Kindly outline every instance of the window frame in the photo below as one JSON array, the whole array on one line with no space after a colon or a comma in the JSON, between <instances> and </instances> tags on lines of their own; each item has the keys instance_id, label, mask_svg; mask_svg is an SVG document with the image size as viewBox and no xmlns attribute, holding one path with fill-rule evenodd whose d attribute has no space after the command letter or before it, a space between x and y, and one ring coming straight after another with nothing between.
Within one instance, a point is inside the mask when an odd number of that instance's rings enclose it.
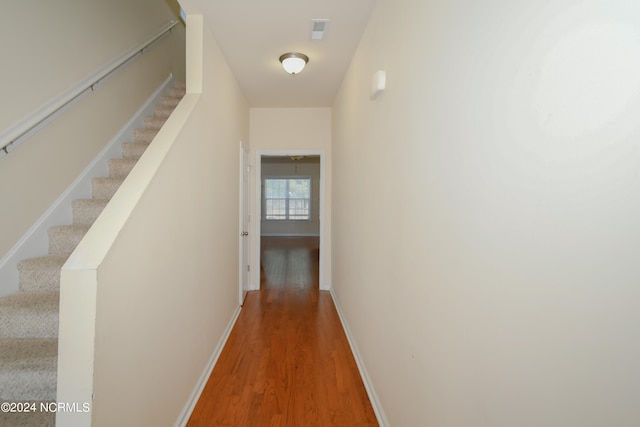
<instances>
[{"instance_id":1,"label":"window frame","mask_svg":"<svg viewBox=\"0 0 640 427\"><path fill-rule=\"evenodd\" d=\"M312 222L312 208L313 180L311 176L305 175L287 175L283 176L277 175L264 176L262 180L262 217L264 221L275 222L291 221L300 222ZM285 218L267 218L267 213L266 180L309 180L309 195L308 199L290 199L287 194L285 210L286 216ZM295 218L293 219L289 218L289 200L308 200L308 215L306 219Z\"/></svg>"}]
</instances>

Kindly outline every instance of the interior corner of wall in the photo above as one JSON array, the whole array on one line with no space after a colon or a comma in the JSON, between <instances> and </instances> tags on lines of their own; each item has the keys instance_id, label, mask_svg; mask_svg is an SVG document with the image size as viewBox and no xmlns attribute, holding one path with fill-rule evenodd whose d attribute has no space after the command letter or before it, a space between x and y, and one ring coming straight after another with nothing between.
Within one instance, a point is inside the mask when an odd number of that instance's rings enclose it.
<instances>
[{"instance_id":1,"label":"interior corner of wall","mask_svg":"<svg viewBox=\"0 0 640 427\"><path fill-rule=\"evenodd\" d=\"M203 57L204 51L203 47L204 35L204 22L203 15L199 14L188 14L186 23L186 93L202 93L203 83Z\"/></svg>"}]
</instances>

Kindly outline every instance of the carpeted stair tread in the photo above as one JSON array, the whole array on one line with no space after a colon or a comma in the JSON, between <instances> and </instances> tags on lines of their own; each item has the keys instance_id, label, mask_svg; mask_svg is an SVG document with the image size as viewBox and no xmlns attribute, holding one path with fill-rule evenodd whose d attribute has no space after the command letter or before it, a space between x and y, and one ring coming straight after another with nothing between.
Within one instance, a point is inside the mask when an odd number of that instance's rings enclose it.
<instances>
[{"instance_id":1,"label":"carpeted stair tread","mask_svg":"<svg viewBox=\"0 0 640 427\"><path fill-rule=\"evenodd\" d=\"M77 199L72 201L73 221L74 224L85 225L89 225L93 224L99 215L104 209L108 203L108 199Z\"/></svg>"},{"instance_id":2,"label":"carpeted stair tread","mask_svg":"<svg viewBox=\"0 0 640 427\"><path fill-rule=\"evenodd\" d=\"M58 342L57 338L19 339L12 338L0 339L0 401L8 402L43 401L51 401L56 400L57 360Z\"/></svg>"},{"instance_id":3,"label":"carpeted stair tread","mask_svg":"<svg viewBox=\"0 0 640 427\"><path fill-rule=\"evenodd\" d=\"M139 142L128 142L122 144L122 150L123 158L132 159L139 159L149 146L149 143Z\"/></svg>"},{"instance_id":4,"label":"carpeted stair tread","mask_svg":"<svg viewBox=\"0 0 640 427\"><path fill-rule=\"evenodd\" d=\"M50 255L22 260L18 264L21 291L37 291L58 290L60 285L60 272L62 267L68 258L68 254L63 254L59 255Z\"/></svg>"},{"instance_id":5,"label":"carpeted stair tread","mask_svg":"<svg viewBox=\"0 0 640 427\"><path fill-rule=\"evenodd\" d=\"M111 199L124 180L125 179L119 178L95 178L92 180L93 198L100 199Z\"/></svg>"},{"instance_id":6,"label":"carpeted stair tread","mask_svg":"<svg viewBox=\"0 0 640 427\"><path fill-rule=\"evenodd\" d=\"M0 298L0 333L0 338L55 338L58 334L59 291L40 291L38 292L20 292Z\"/></svg>"},{"instance_id":7,"label":"carpeted stair tread","mask_svg":"<svg viewBox=\"0 0 640 427\"><path fill-rule=\"evenodd\" d=\"M160 129L148 128L144 128L142 129L136 129L134 132L134 136L135 142L151 143L157 134Z\"/></svg>"},{"instance_id":8,"label":"carpeted stair tread","mask_svg":"<svg viewBox=\"0 0 640 427\"><path fill-rule=\"evenodd\" d=\"M148 129L152 129L159 130L163 125L166 121L166 119L153 116L149 116L151 117L146 117L144 120L144 124L145 124L144 128Z\"/></svg>"},{"instance_id":9,"label":"carpeted stair tread","mask_svg":"<svg viewBox=\"0 0 640 427\"><path fill-rule=\"evenodd\" d=\"M166 96L161 98L160 105L169 106L173 107L174 108L178 105L182 98L182 96Z\"/></svg>"},{"instance_id":10,"label":"carpeted stair tread","mask_svg":"<svg viewBox=\"0 0 640 427\"><path fill-rule=\"evenodd\" d=\"M177 85L175 86L169 90L168 96L171 97L175 97L182 98L186 93L186 85Z\"/></svg>"},{"instance_id":11,"label":"carpeted stair tread","mask_svg":"<svg viewBox=\"0 0 640 427\"><path fill-rule=\"evenodd\" d=\"M55 427L56 414L54 411L44 412L39 411L33 412L11 413L4 413L0 412L0 426L15 427ZM40 402L36 402L37 408L39 408ZM48 403L54 399L52 399L44 403Z\"/></svg>"},{"instance_id":12,"label":"carpeted stair tread","mask_svg":"<svg viewBox=\"0 0 640 427\"><path fill-rule=\"evenodd\" d=\"M174 109L172 106L159 105L154 108L154 116L158 118L167 118L172 113Z\"/></svg>"},{"instance_id":13,"label":"carpeted stair tread","mask_svg":"<svg viewBox=\"0 0 640 427\"><path fill-rule=\"evenodd\" d=\"M124 179L130 172L137 162L137 159L125 158L127 159L109 159L109 177L114 178Z\"/></svg>"},{"instance_id":14,"label":"carpeted stair tread","mask_svg":"<svg viewBox=\"0 0 640 427\"><path fill-rule=\"evenodd\" d=\"M75 248L87 232L90 226L85 224L73 224L71 225L54 226L49 229L49 254L53 255L64 254L70 254Z\"/></svg>"},{"instance_id":15,"label":"carpeted stair tread","mask_svg":"<svg viewBox=\"0 0 640 427\"><path fill-rule=\"evenodd\" d=\"M19 271L24 271L38 269L46 269L61 268L64 263L68 258L68 254L62 254L58 255L49 255L21 260L18 264Z\"/></svg>"}]
</instances>

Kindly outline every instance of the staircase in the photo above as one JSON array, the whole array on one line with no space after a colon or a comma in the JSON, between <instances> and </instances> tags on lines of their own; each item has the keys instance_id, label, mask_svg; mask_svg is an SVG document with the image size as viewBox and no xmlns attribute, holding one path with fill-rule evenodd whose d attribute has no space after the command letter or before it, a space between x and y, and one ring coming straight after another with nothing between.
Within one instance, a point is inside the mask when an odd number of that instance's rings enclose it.
<instances>
[{"instance_id":1,"label":"staircase","mask_svg":"<svg viewBox=\"0 0 640 427\"><path fill-rule=\"evenodd\" d=\"M20 278L19 292L0 298L0 402L48 402L56 400L58 327L60 275L61 268L70 255L127 176L185 93L184 84L176 84L154 109L154 116L145 118L145 128L135 130L135 141L122 143L122 158L109 160L109 177L92 179L93 198L72 201L73 224L56 226L49 229L49 254L44 256L20 261L18 265ZM6 417L19 415L0 413L0 425L49 425L54 416L50 416L48 421L24 421Z\"/></svg>"}]
</instances>

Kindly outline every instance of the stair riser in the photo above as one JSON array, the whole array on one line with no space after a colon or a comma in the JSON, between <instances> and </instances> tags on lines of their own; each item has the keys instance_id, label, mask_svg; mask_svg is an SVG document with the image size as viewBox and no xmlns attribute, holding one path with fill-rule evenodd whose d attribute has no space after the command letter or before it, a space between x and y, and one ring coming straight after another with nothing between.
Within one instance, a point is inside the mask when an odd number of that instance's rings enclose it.
<instances>
[{"instance_id":1,"label":"stair riser","mask_svg":"<svg viewBox=\"0 0 640 427\"><path fill-rule=\"evenodd\" d=\"M155 117L146 117L144 121L145 125L145 129L148 129L159 130L166 121L166 120Z\"/></svg>"},{"instance_id":2,"label":"stair riser","mask_svg":"<svg viewBox=\"0 0 640 427\"><path fill-rule=\"evenodd\" d=\"M77 246L86 233L86 230L83 231L79 230L65 230L51 229L49 232L49 254L53 255L64 254L70 254Z\"/></svg>"},{"instance_id":3,"label":"stair riser","mask_svg":"<svg viewBox=\"0 0 640 427\"><path fill-rule=\"evenodd\" d=\"M33 258L20 261L17 266L19 273L19 282L20 290L24 292L35 291L55 291L59 290L60 282L60 270L68 258L67 254L54 256L48 255L48 256Z\"/></svg>"},{"instance_id":4,"label":"stair riser","mask_svg":"<svg viewBox=\"0 0 640 427\"><path fill-rule=\"evenodd\" d=\"M157 129L137 129L134 133L134 137L136 142L151 143L155 137L157 135L158 131Z\"/></svg>"},{"instance_id":5,"label":"stair riser","mask_svg":"<svg viewBox=\"0 0 640 427\"><path fill-rule=\"evenodd\" d=\"M8 312L0 312L0 325L3 325L0 329L0 338L56 338L58 335L58 311L27 309Z\"/></svg>"},{"instance_id":6,"label":"stair riser","mask_svg":"<svg viewBox=\"0 0 640 427\"><path fill-rule=\"evenodd\" d=\"M57 369L57 357L58 343L57 339L2 339L0 343L0 396L0 402L35 402L39 410L39 401L55 400ZM44 425L40 422L20 423L17 418L4 418L0 412L0 425L4 426L15 425Z\"/></svg>"},{"instance_id":7,"label":"stair riser","mask_svg":"<svg viewBox=\"0 0 640 427\"><path fill-rule=\"evenodd\" d=\"M136 163L136 159L113 159L109 161L110 178L123 179L131 172Z\"/></svg>"},{"instance_id":8,"label":"stair riser","mask_svg":"<svg viewBox=\"0 0 640 427\"><path fill-rule=\"evenodd\" d=\"M179 103L181 99L181 97L175 96L166 96L168 97L163 97L160 102L160 105L175 108Z\"/></svg>"},{"instance_id":9,"label":"stair riser","mask_svg":"<svg viewBox=\"0 0 640 427\"><path fill-rule=\"evenodd\" d=\"M122 180L95 179L94 179L92 183L93 194L93 198L98 199L111 199L121 184Z\"/></svg>"},{"instance_id":10,"label":"stair riser","mask_svg":"<svg viewBox=\"0 0 640 427\"><path fill-rule=\"evenodd\" d=\"M171 97L176 97L181 98L185 95L186 91L187 90L183 87L174 87L169 90L168 96Z\"/></svg>"},{"instance_id":11,"label":"stair riser","mask_svg":"<svg viewBox=\"0 0 640 427\"><path fill-rule=\"evenodd\" d=\"M46 291L59 290L60 286L60 268L56 269L45 269L37 270L21 271L19 277L21 291Z\"/></svg>"},{"instance_id":12,"label":"stair riser","mask_svg":"<svg viewBox=\"0 0 640 427\"><path fill-rule=\"evenodd\" d=\"M164 119L168 118L173 111L172 107L165 106L159 105L161 106L156 106L154 109L154 114L156 118L164 118Z\"/></svg>"},{"instance_id":13,"label":"stair riser","mask_svg":"<svg viewBox=\"0 0 640 427\"><path fill-rule=\"evenodd\" d=\"M106 201L89 204L74 203L72 208L73 212L73 223L75 224L90 225L94 223L97 218L104 209L106 205Z\"/></svg>"},{"instance_id":14,"label":"stair riser","mask_svg":"<svg viewBox=\"0 0 640 427\"><path fill-rule=\"evenodd\" d=\"M143 143L126 143L122 145L123 158L128 159L139 159L147 148L149 144Z\"/></svg>"},{"instance_id":15,"label":"stair riser","mask_svg":"<svg viewBox=\"0 0 640 427\"><path fill-rule=\"evenodd\" d=\"M23 402L40 401L47 402L56 400L57 378L57 372L45 372L29 373L29 380L25 381L24 376L19 372L0 372L0 401L5 402ZM40 412L40 404L36 402L36 412ZM28 382L28 387L21 386L23 382ZM27 426L31 424L18 424Z\"/></svg>"}]
</instances>

